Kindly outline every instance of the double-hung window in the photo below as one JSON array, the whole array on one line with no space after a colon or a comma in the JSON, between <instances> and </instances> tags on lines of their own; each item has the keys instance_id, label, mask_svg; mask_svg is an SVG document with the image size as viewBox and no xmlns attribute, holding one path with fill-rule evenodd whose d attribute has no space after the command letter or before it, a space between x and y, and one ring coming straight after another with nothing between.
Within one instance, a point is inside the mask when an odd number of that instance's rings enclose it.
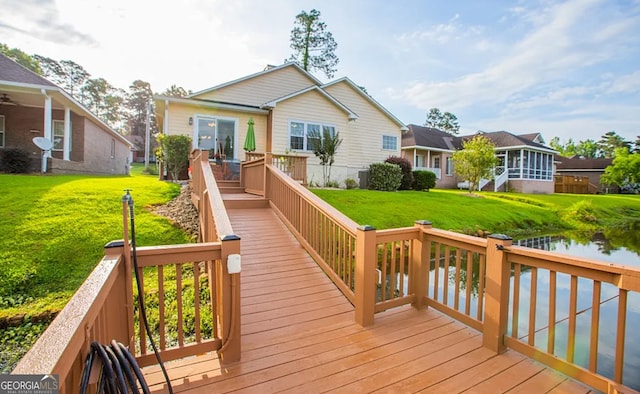
<instances>
[{"instance_id":1,"label":"double-hung window","mask_svg":"<svg viewBox=\"0 0 640 394\"><path fill-rule=\"evenodd\" d=\"M64 130L64 121L54 120L53 123L53 151L64 151L64 137L65 139Z\"/></svg>"},{"instance_id":2,"label":"double-hung window","mask_svg":"<svg viewBox=\"0 0 640 394\"><path fill-rule=\"evenodd\" d=\"M298 121L289 121L289 149L303 151L313 151L313 140L319 140L327 131L332 138L336 135L336 126L319 123L313 123Z\"/></svg>"},{"instance_id":3,"label":"double-hung window","mask_svg":"<svg viewBox=\"0 0 640 394\"><path fill-rule=\"evenodd\" d=\"M385 150L392 150L396 151L398 146L398 140L397 136L386 135L382 135L382 149Z\"/></svg>"},{"instance_id":4,"label":"double-hung window","mask_svg":"<svg viewBox=\"0 0 640 394\"><path fill-rule=\"evenodd\" d=\"M4 148L5 146L5 117L4 115L0 115L0 148Z\"/></svg>"}]
</instances>

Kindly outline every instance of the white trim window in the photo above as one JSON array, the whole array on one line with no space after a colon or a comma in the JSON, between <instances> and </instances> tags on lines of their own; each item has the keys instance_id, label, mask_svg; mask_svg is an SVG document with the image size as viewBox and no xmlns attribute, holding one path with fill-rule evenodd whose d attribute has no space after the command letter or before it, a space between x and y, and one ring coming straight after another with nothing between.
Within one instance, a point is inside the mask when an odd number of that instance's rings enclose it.
<instances>
[{"instance_id":1,"label":"white trim window","mask_svg":"<svg viewBox=\"0 0 640 394\"><path fill-rule=\"evenodd\" d=\"M52 120L53 128L52 126L53 142L53 146L52 151L63 151L65 146L64 141L65 136L64 129L64 121L58 120Z\"/></svg>"},{"instance_id":2,"label":"white trim window","mask_svg":"<svg viewBox=\"0 0 640 394\"><path fill-rule=\"evenodd\" d=\"M5 117L4 115L0 115L0 148L4 148L5 146Z\"/></svg>"},{"instance_id":3,"label":"white trim window","mask_svg":"<svg viewBox=\"0 0 640 394\"><path fill-rule=\"evenodd\" d=\"M313 151L311 140L312 141L314 135L322 135L328 131L330 136L334 137L336 133L336 127L333 125L313 122L295 121L289 121L289 149L297 151Z\"/></svg>"},{"instance_id":4,"label":"white trim window","mask_svg":"<svg viewBox=\"0 0 640 394\"><path fill-rule=\"evenodd\" d=\"M447 156L445 166L446 164L445 174L451 176L449 175L453 175L453 160L451 156Z\"/></svg>"},{"instance_id":5,"label":"white trim window","mask_svg":"<svg viewBox=\"0 0 640 394\"><path fill-rule=\"evenodd\" d=\"M387 135L383 135L382 138L382 149L385 150L397 151L398 147L398 138L397 136Z\"/></svg>"}]
</instances>

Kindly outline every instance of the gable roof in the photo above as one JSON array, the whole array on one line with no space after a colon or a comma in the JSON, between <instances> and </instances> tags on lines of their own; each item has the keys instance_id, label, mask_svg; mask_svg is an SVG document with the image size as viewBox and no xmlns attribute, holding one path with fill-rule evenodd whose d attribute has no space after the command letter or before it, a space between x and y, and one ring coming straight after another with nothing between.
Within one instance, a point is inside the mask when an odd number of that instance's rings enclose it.
<instances>
[{"instance_id":1,"label":"gable roof","mask_svg":"<svg viewBox=\"0 0 640 394\"><path fill-rule=\"evenodd\" d=\"M386 115L388 117L395 123L399 125L403 131L408 130L407 126L384 107L371 96L362 90L363 89L347 77L344 77L322 85L323 90L324 89L340 83L344 83L350 87L357 93L364 98L371 104Z\"/></svg>"},{"instance_id":2,"label":"gable roof","mask_svg":"<svg viewBox=\"0 0 640 394\"><path fill-rule=\"evenodd\" d=\"M321 88L315 85L309 87L293 93L287 95L273 100L263 104L260 108L271 108L275 107L278 103L304 94L312 91L316 91L343 111L348 114L349 120L354 120L358 118L358 115L353 112L347 107Z\"/></svg>"},{"instance_id":3,"label":"gable roof","mask_svg":"<svg viewBox=\"0 0 640 394\"><path fill-rule=\"evenodd\" d=\"M296 63L291 62L276 66L268 66L262 71L246 76L227 82L223 83L219 85L199 91L186 96L186 98L194 98L197 96L205 94L235 84L245 81L277 71L288 67L292 67L305 76L311 80L312 84L320 86L322 84L319 80L309 73L303 69Z\"/></svg>"},{"instance_id":4,"label":"gable roof","mask_svg":"<svg viewBox=\"0 0 640 394\"><path fill-rule=\"evenodd\" d=\"M541 134L542 133L530 133L528 134L521 134L520 137L527 139L531 141L536 142L541 144L545 144L545 142Z\"/></svg>"},{"instance_id":5,"label":"gable roof","mask_svg":"<svg viewBox=\"0 0 640 394\"><path fill-rule=\"evenodd\" d=\"M111 134L130 147L134 145L122 135L114 130L69 94L65 90L43 77L31 71L4 55L0 54L0 89L3 88L31 95L35 94L40 95L48 95L54 97L58 102L70 107L101 126L101 128Z\"/></svg>"},{"instance_id":6,"label":"gable roof","mask_svg":"<svg viewBox=\"0 0 640 394\"><path fill-rule=\"evenodd\" d=\"M529 136L527 134L523 135L516 135L506 131L487 132L479 131L475 134L461 137L465 140L470 139L479 134L489 138L497 148L518 148L527 147L550 152L551 153L555 152L553 149L539 143L533 141L525 136Z\"/></svg>"},{"instance_id":7,"label":"gable roof","mask_svg":"<svg viewBox=\"0 0 640 394\"><path fill-rule=\"evenodd\" d=\"M453 152L451 151L462 149L462 139L459 137L434 128L410 124L408 127L408 131L402 134L402 141L401 145L403 148L416 147L428 147L433 150L446 151Z\"/></svg>"},{"instance_id":8,"label":"gable roof","mask_svg":"<svg viewBox=\"0 0 640 394\"><path fill-rule=\"evenodd\" d=\"M535 134L516 135L506 131L488 132L478 131L476 134L463 136L456 136L434 128L421 126L410 124L408 133L403 133L402 140L402 148L407 148L420 147L438 151L451 151L458 150L463 148L463 142L471 139L477 135L483 135L492 141L496 148L529 148L552 153L556 153L553 149L532 140L532 135L536 140L539 133Z\"/></svg>"},{"instance_id":9,"label":"gable roof","mask_svg":"<svg viewBox=\"0 0 640 394\"><path fill-rule=\"evenodd\" d=\"M5 81L23 84L37 85L41 85L55 87L56 85L39 75L31 71L9 58L1 54L0 55L0 81Z\"/></svg>"}]
</instances>

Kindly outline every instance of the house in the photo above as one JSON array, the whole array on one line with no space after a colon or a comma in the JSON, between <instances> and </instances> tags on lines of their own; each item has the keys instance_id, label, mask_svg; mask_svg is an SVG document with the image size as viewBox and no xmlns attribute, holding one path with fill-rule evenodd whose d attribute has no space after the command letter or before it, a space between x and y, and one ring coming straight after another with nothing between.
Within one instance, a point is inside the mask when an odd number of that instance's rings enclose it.
<instances>
[{"instance_id":1,"label":"house","mask_svg":"<svg viewBox=\"0 0 640 394\"><path fill-rule=\"evenodd\" d=\"M338 133L343 142L338 149L332 169L331 178L341 184L347 178L358 179L359 171L368 167L371 163L384 161L388 156L400 156L401 131L406 129L405 125L347 77L324 84L293 62L277 66L269 66L260 72L200 91L183 98L154 96L160 131L168 135L177 134L186 135L192 138L194 149L210 150L214 154L224 155L227 161L243 161L246 156L242 148L247 131L249 119L253 119L256 141L256 152L270 152L276 154L289 154L307 157L307 182L322 183L322 170L311 149L310 136L315 132L329 131L332 135Z\"/></svg>"},{"instance_id":2,"label":"house","mask_svg":"<svg viewBox=\"0 0 640 394\"><path fill-rule=\"evenodd\" d=\"M609 158L587 158L576 156L570 158L556 155L556 183L566 183L566 179L584 180L586 184L584 188L586 191L583 193L618 193L618 187L616 186L602 184L600 179L606 168L612 164L613 159Z\"/></svg>"},{"instance_id":3,"label":"house","mask_svg":"<svg viewBox=\"0 0 640 394\"><path fill-rule=\"evenodd\" d=\"M480 188L484 190L510 190L526 193L554 193L554 150L544 145L544 140L539 133L516 135L506 131L488 132L480 131L474 135L462 136L456 136L432 128L414 125L408 125L408 132L403 135L402 142L403 157L407 158L413 165L415 169L421 169L430 170L436 173L436 187L445 188L455 188L459 181L465 181L456 176L452 158L453 154L456 150L462 149L463 141L472 138L477 134L481 134L493 142L499 163L495 170L495 177L493 181L486 180L480 183Z\"/></svg>"},{"instance_id":4,"label":"house","mask_svg":"<svg viewBox=\"0 0 640 394\"><path fill-rule=\"evenodd\" d=\"M427 170L436 173L436 188L448 189L457 187L458 179L453 170L453 152L462 148L462 139L454 135L439 130L434 128L426 127L410 124L407 132L403 133L402 138L402 156L411 162L414 170Z\"/></svg>"},{"instance_id":5,"label":"house","mask_svg":"<svg viewBox=\"0 0 640 394\"><path fill-rule=\"evenodd\" d=\"M33 170L45 169L49 173L127 174L129 169L129 156L132 145L121 135L113 130L57 85L23 67L7 57L0 54L0 155L4 149L17 148L26 151L32 158ZM43 152L33 142L34 137L43 137L52 142L53 146L51 150L44 152L45 166L42 165Z\"/></svg>"}]
</instances>

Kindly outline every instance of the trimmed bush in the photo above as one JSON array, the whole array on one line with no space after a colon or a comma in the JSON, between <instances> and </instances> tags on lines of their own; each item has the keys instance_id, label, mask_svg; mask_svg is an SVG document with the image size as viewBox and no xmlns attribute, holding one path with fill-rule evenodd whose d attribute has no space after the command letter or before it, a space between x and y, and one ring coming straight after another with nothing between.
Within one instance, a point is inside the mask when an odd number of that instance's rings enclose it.
<instances>
[{"instance_id":1,"label":"trimmed bush","mask_svg":"<svg viewBox=\"0 0 640 394\"><path fill-rule=\"evenodd\" d=\"M385 191L396 191L400 187L402 180L402 172L399 165L387 163L375 163L370 165L369 189Z\"/></svg>"},{"instance_id":2,"label":"trimmed bush","mask_svg":"<svg viewBox=\"0 0 640 394\"><path fill-rule=\"evenodd\" d=\"M414 180L413 189L419 191L425 190L427 191L432 188L435 188L436 182L436 174L431 171L414 171L413 174Z\"/></svg>"},{"instance_id":3,"label":"trimmed bush","mask_svg":"<svg viewBox=\"0 0 640 394\"><path fill-rule=\"evenodd\" d=\"M30 172L31 163L31 159L29 153L22 149L14 148L10 148L4 150L0 156L0 171L10 173L26 173Z\"/></svg>"},{"instance_id":4,"label":"trimmed bush","mask_svg":"<svg viewBox=\"0 0 640 394\"><path fill-rule=\"evenodd\" d=\"M401 184L399 188L401 190L411 190L413 186L414 182L411 163L406 159L401 157L391 156L384 161L387 163L399 165L401 169L402 177Z\"/></svg>"}]
</instances>

